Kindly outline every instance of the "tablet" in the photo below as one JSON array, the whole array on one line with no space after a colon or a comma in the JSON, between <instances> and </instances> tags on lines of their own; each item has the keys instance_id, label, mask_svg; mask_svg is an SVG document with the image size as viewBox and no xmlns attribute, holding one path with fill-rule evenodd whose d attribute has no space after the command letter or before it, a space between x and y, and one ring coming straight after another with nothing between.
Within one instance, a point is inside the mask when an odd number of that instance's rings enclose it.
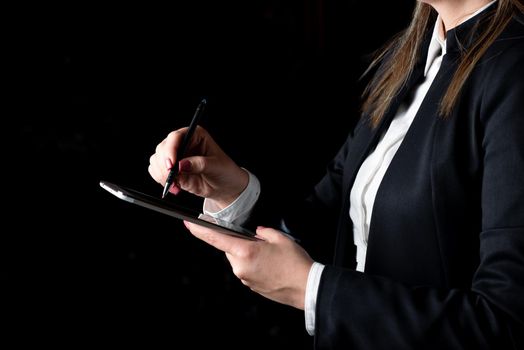
<instances>
[{"instance_id":1,"label":"tablet","mask_svg":"<svg viewBox=\"0 0 524 350\"><path fill-rule=\"evenodd\" d=\"M250 240L259 240L254 232L241 226L197 212L193 210L152 196L133 189L105 181L100 181L100 186L107 191L117 197L128 202L168 215L179 219L188 221L202 226L207 227L226 234Z\"/></svg>"}]
</instances>

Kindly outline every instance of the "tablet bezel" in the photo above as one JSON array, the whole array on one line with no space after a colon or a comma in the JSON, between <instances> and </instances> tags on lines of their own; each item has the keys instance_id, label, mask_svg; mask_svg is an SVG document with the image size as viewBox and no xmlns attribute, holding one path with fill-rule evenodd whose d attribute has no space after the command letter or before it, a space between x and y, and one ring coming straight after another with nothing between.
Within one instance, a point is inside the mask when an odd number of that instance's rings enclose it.
<instances>
[{"instance_id":1,"label":"tablet bezel","mask_svg":"<svg viewBox=\"0 0 524 350\"><path fill-rule=\"evenodd\" d=\"M245 239L254 240L260 240L253 231L241 226L227 222L193 210L153 196L131 188L106 181L100 181L100 186L107 191L120 199L179 219L188 221L220 232L226 234Z\"/></svg>"}]
</instances>

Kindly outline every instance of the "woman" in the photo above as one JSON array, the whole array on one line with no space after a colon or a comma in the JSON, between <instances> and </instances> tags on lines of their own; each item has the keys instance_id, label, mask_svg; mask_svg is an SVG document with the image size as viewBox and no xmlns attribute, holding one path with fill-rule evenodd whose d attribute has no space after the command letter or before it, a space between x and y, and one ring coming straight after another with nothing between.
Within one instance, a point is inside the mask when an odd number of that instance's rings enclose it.
<instances>
[{"instance_id":1,"label":"woman","mask_svg":"<svg viewBox=\"0 0 524 350\"><path fill-rule=\"evenodd\" d=\"M388 45L369 68L374 74L364 94L362 117L308 198L283 214L281 231L260 226L256 232L263 242L252 242L228 236L188 223L187 228L197 237L225 252L237 277L246 285L267 298L305 310L306 326L318 349L520 349L524 348L524 136L524 5L522 0L429 0L418 1L410 27ZM192 156L180 160L179 186L170 190L176 194L181 188L206 198L203 208L216 216L238 221L256 218L255 222L263 222L264 199L259 197L259 183L254 175L236 165L219 147L205 130L199 127L190 147ZM331 266L315 262L288 234L306 239L330 234L320 229L311 230L310 217L318 218L322 226L337 223L335 257ZM164 183L186 128L172 133L160 143L150 161L149 173L160 184Z\"/></svg>"}]
</instances>

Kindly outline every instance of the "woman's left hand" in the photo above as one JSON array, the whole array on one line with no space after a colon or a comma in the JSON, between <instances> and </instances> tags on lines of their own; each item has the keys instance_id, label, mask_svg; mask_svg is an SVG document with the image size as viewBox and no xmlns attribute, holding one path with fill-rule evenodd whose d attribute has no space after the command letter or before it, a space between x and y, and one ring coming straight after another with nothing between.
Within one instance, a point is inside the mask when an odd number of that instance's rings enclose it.
<instances>
[{"instance_id":1,"label":"woman's left hand","mask_svg":"<svg viewBox=\"0 0 524 350\"><path fill-rule=\"evenodd\" d=\"M277 230L263 227L257 228L256 235L263 240L257 241L252 241L231 236L185 221L185 225L193 235L220 250L224 251L233 269L233 273L247 286L254 291L269 299L304 310L304 301L308 275L313 261L304 249L292 240Z\"/></svg>"}]
</instances>

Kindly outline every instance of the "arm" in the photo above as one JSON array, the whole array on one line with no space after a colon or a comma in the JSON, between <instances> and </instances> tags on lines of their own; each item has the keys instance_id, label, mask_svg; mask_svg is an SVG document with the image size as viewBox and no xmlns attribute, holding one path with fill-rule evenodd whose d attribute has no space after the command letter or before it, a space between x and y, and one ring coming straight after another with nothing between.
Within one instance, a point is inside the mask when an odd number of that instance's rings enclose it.
<instances>
[{"instance_id":1,"label":"arm","mask_svg":"<svg viewBox=\"0 0 524 350\"><path fill-rule=\"evenodd\" d=\"M301 246L276 230L258 227L257 233L264 242L248 242L244 240L226 236L198 226L186 223L187 228L198 238L208 243L218 249L224 251L233 268L233 272L242 282L253 290L270 299L299 308L304 310L306 295L306 285L310 292L307 298L314 305L319 279L323 265L318 264L312 280L308 281L313 261ZM300 201L295 199L294 210L287 210L297 214L290 222L297 219L297 223L304 223L303 217L312 217L319 218L319 212L315 213L303 211L316 209L323 212L338 211L329 209L335 209L338 204L340 190L339 187L342 176L342 168L350 137L346 143L329 166L327 173L308 200L306 205L300 205ZM281 216L273 215L278 209L288 205L274 205L280 201L269 202L266 194L266 201L258 201L256 205L256 215L251 216L250 221L254 223L269 219L262 214L270 214L270 220L276 218L276 223L281 222ZM309 329L314 326L314 321L308 317L314 317L314 310L308 310L306 325ZM306 226L311 225L311 221L306 221ZM230 207L223 209L234 208L234 203ZM330 205L334 208L325 208ZM246 191L250 190L250 184Z\"/></svg>"},{"instance_id":2,"label":"arm","mask_svg":"<svg viewBox=\"0 0 524 350\"><path fill-rule=\"evenodd\" d=\"M479 134L482 138L483 165L482 190L480 204L482 212L482 228L478 234L480 262L472 280L470 288L445 290L428 287L412 287L387 279L329 266L324 269L317 301L316 332L315 342L318 348L389 349L524 349L524 136L524 68L521 61L489 62L500 71L495 75L486 77L486 89L482 102Z\"/></svg>"},{"instance_id":3,"label":"arm","mask_svg":"<svg viewBox=\"0 0 524 350\"><path fill-rule=\"evenodd\" d=\"M203 204L203 213L219 219L238 224L244 224L248 219L252 210L256 203L260 194L260 185L259 181L255 175L246 170L249 176L248 185L240 195L230 204L226 208L221 208L216 202L206 197Z\"/></svg>"},{"instance_id":4,"label":"arm","mask_svg":"<svg viewBox=\"0 0 524 350\"><path fill-rule=\"evenodd\" d=\"M242 282L253 290L270 299L302 309L307 308L306 302L306 285L310 292L308 296L309 302L314 305L319 279L323 266L315 263L316 269L311 269L313 261L301 246L278 231L266 228L258 228L257 233L263 241L251 242L236 238L226 236L186 222L186 226L195 236L220 250L224 251L233 268L233 272ZM320 220L320 213L338 212L340 196L340 186L342 175L343 162L348 148L349 139L329 166L326 175L306 202L305 206L296 205L294 212L297 213L298 223L305 223L299 217L313 217ZM314 317L314 308L310 307L306 316L308 331L314 326L314 320L308 317ZM268 201L260 205L260 200L257 204L258 214L262 213L261 208L268 209L269 214L279 211L273 206L265 206ZM235 217L235 201L230 206L220 210L227 211L232 208L231 214ZM311 270L315 271L313 281L307 281ZM250 191L251 181L246 190L241 196ZM252 216L250 222L257 223L252 217L263 218L260 216ZM300 210L318 210L313 213ZM306 221L306 226L311 225L311 221ZM280 200L272 203L282 203ZM296 204L300 202L295 198ZM320 224L326 224L325 220Z\"/></svg>"}]
</instances>

